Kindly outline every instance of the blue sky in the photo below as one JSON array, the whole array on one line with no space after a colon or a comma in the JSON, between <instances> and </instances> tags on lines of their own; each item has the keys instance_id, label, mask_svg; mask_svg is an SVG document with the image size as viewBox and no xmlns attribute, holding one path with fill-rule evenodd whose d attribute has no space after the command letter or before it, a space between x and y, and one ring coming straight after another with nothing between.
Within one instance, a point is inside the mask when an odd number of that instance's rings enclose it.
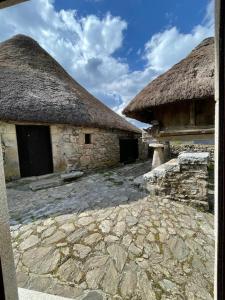
<instances>
[{"instance_id":1,"label":"blue sky","mask_svg":"<svg viewBox=\"0 0 225 300\"><path fill-rule=\"evenodd\" d=\"M145 85L188 54L193 48L205 38L213 35L213 0L207 0L121 0L69 0L65 1L59 0L32 0L18 6L5 9L0 12L1 26L0 41L4 40L19 32L30 36L37 40L50 54L55 57L75 79L107 105L120 114L122 110L126 105ZM138 126L143 127L147 125L135 122Z\"/></svg>"},{"instance_id":2,"label":"blue sky","mask_svg":"<svg viewBox=\"0 0 225 300\"><path fill-rule=\"evenodd\" d=\"M138 50L141 51L146 42L157 32L162 31L173 26L177 26L182 33L189 33L195 25L200 24L204 18L206 12L206 8L209 2L208 0L186 0L178 1L174 0L170 1L166 0L157 1L153 0L79 0L74 1L72 0L63 1L63 7L61 0L55 1L56 10L65 9L76 9L79 17L91 14L93 14L102 19L109 11L113 16L120 16L122 20L126 21L128 25L126 30L124 33L124 41L122 47L117 50L114 55L128 62L131 70L133 70L144 68L143 61L137 54Z\"/></svg>"}]
</instances>

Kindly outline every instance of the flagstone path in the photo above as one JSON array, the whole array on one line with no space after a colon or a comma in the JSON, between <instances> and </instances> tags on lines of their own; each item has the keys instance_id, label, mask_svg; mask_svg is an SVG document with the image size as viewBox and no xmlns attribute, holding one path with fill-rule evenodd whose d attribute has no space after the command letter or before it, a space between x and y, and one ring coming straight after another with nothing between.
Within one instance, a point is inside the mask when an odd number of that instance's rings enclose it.
<instances>
[{"instance_id":1,"label":"flagstone path","mask_svg":"<svg viewBox=\"0 0 225 300\"><path fill-rule=\"evenodd\" d=\"M89 176L88 180L94 180L96 189L93 193L87 189L88 198L94 202L96 206L86 206L79 210L73 203L73 197L70 198L72 210L63 214L61 199L58 209L48 214L46 209L44 217L38 213L33 222L28 222L30 213L26 210L24 219L20 216L24 224L17 224L11 227L14 254L17 271L18 286L81 300L151 300L168 299L213 300L214 247L213 214L201 212L195 208L179 203L156 197L149 197L134 188L125 168L118 176L118 171L111 182L117 181L116 186L111 185L104 187L109 190L109 197L113 186L117 192L117 200L95 201L101 185L96 174ZM62 192L67 186L45 190L51 197L58 194L62 196ZM131 189L136 196L131 198L123 192L123 184L127 190ZM24 190L23 194L25 203L29 203L30 191ZM81 187L82 180L78 182L68 184L68 190L73 193L71 185ZM108 175L102 173L97 176L102 177L102 183ZM117 176L124 177L123 183L118 184L119 180ZM40 196L40 192L34 192L35 197ZM66 209L70 200L66 200ZM33 215L36 210L30 209ZM16 209L10 211L16 213Z\"/></svg>"}]
</instances>

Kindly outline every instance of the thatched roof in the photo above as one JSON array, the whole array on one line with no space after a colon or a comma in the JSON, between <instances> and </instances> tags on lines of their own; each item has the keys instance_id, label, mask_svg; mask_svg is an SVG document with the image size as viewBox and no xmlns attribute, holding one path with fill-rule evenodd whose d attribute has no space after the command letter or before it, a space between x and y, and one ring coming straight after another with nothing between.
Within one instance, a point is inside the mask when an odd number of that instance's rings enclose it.
<instances>
[{"instance_id":1,"label":"thatched roof","mask_svg":"<svg viewBox=\"0 0 225 300\"><path fill-rule=\"evenodd\" d=\"M13 122L20 121L27 122L63 124L70 124L78 126L103 128L110 129L116 129L133 132L140 132L140 130L128 122L123 118L114 112L98 100L79 84L35 41L29 37L22 35L18 35L0 44L0 120L13 121Z\"/></svg>"},{"instance_id":2,"label":"thatched roof","mask_svg":"<svg viewBox=\"0 0 225 300\"><path fill-rule=\"evenodd\" d=\"M0 5L0 9L15 5L25 1L28 1L26 0L1 0Z\"/></svg>"},{"instance_id":3,"label":"thatched roof","mask_svg":"<svg viewBox=\"0 0 225 300\"><path fill-rule=\"evenodd\" d=\"M204 99L213 99L214 95L214 40L212 37L204 40L184 59L179 62L166 72L148 84L128 105L123 112L126 116L135 118L141 121L143 115L147 110L150 111L161 105L171 103L182 101L186 101Z\"/></svg>"}]
</instances>

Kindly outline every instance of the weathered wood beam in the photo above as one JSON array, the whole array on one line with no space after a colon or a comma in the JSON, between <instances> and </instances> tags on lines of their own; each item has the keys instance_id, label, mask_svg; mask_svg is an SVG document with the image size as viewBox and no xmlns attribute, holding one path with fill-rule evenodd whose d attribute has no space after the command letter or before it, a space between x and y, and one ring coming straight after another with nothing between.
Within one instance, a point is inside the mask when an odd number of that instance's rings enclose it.
<instances>
[{"instance_id":1,"label":"weathered wood beam","mask_svg":"<svg viewBox=\"0 0 225 300\"><path fill-rule=\"evenodd\" d=\"M201 128L197 128L195 129L173 130L169 130L159 131L159 133L156 138L160 141L173 141L178 140L182 141L201 140L205 140L214 139L214 128L209 128L205 129Z\"/></svg>"},{"instance_id":2,"label":"weathered wood beam","mask_svg":"<svg viewBox=\"0 0 225 300\"><path fill-rule=\"evenodd\" d=\"M214 128L206 129L200 128L196 129L198 128L194 129L190 129L178 130L171 130L159 131L159 136L168 136L185 135L191 135L208 134L214 134Z\"/></svg>"}]
</instances>

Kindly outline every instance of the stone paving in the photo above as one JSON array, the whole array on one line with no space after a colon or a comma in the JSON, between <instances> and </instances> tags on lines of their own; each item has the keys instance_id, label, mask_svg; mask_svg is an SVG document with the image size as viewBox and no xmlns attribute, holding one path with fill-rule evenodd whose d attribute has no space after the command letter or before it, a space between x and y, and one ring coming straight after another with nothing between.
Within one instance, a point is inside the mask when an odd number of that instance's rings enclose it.
<instances>
[{"instance_id":1,"label":"stone paving","mask_svg":"<svg viewBox=\"0 0 225 300\"><path fill-rule=\"evenodd\" d=\"M18 196L18 201L25 201L17 209L12 205L13 201L12 197L16 197L16 188L8 190L10 208L13 222L22 223L11 226L14 253L17 272L18 286L81 300L118 300L123 299L140 300L179 299L202 300L213 299L214 247L213 214L205 213L184 204L157 197L152 198L135 189L132 183L132 179L141 172L146 172L142 164L91 175L76 182L66 185L41 191L32 192L23 187ZM79 210L75 193L80 193L80 207ZM53 209L53 197L56 197L55 201L57 209ZM65 211L63 211L63 197L65 197ZM31 206L26 209L26 204L31 202ZM42 208L36 203L40 200ZM91 183L94 190L88 188Z\"/></svg>"},{"instance_id":2,"label":"stone paving","mask_svg":"<svg viewBox=\"0 0 225 300\"><path fill-rule=\"evenodd\" d=\"M132 179L151 170L151 161L138 163L124 166L87 175L71 183L52 188L44 189L33 192L29 187L35 183L35 178L22 179L8 184L7 187L8 202L11 219L11 225L25 223L29 223L40 218L45 218L49 216L55 216L62 213L70 213L74 212L79 213L88 209L95 209L117 205L125 202L135 201L145 195L134 186ZM42 176L43 180L39 179L44 187L51 179L51 183L58 182L59 175L53 175L53 178Z\"/></svg>"}]
</instances>

